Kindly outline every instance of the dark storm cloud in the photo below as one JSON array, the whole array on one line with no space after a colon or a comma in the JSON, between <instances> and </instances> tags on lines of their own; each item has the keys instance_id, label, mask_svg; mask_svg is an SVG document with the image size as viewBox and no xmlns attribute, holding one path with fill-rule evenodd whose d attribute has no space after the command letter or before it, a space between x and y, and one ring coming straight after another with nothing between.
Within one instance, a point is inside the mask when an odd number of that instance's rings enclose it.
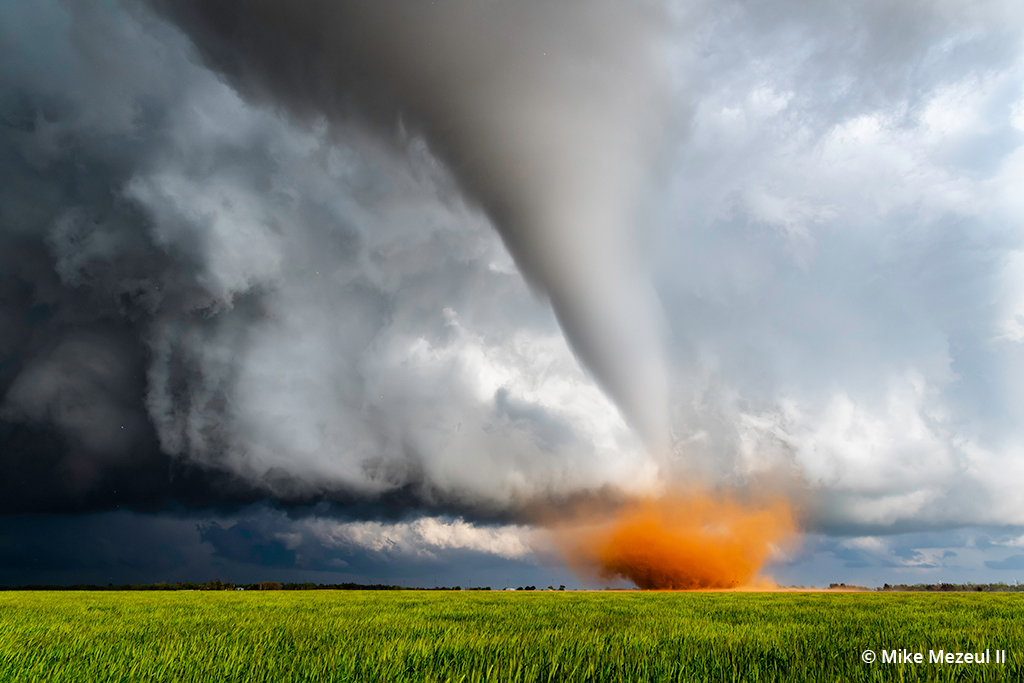
<instances>
[{"instance_id":1,"label":"dark storm cloud","mask_svg":"<svg viewBox=\"0 0 1024 683\"><path fill-rule=\"evenodd\" d=\"M0 429L5 469L5 511L79 510L123 504L154 510L173 498L192 504L246 502L267 494L294 504L328 498L343 505L379 501L371 516L410 505L492 517L538 495L569 495L607 480L601 470L583 466L600 449L639 448L608 402L577 366L546 306L533 299L484 217L464 202L450 173L416 135L407 134L398 147L352 126L295 125L270 107L252 105L194 59L188 39L144 6L99 1L5 3L0 36L0 179ZM553 490L541 461L569 491Z\"/></svg>"},{"instance_id":2,"label":"dark storm cloud","mask_svg":"<svg viewBox=\"0 0 1024 683\"><path fill-rule=\"evenodd\" d=\"M664 376L653 300L637 270L629 230L646 154L655 139L662 105L655 7L602 1L488 3L475 0L444 0L427 4L407 1L278 3L272 2L202 2L159 0L152 3L173 19L194 39L210 65L226 73L241 91L259 100L268 100L306 119L358 120L391 137L408 129L425 135L430 147L446 161L469 196L488 212L522 273L548 297L573 347L653 448L667 447Z\"/></svg>"},{"instance_id":3,"label":"dark storm cloud","mask_svg":"<svg viewBox=\"0 0 1024 683\"><path fill-rule=\"evenodd\" d=\"M52 4L9 3L3 8L0 132L0 323L0 429L4 459L2 504L7 511L106 506L119 499L136 502L166 488L169 463L160 453L143 404L147 354L137 322L145 307L147 293L161 280L161 261L138 227L142 217L116 195L116 186L128 179L147 152L150 143L115 134L120 104L107 75L88 68L76 72L65 49L77 41L95 44L89 58L104 61L103 49L117 51L118 45L87 34L92 12L82 7L67 13ZM100 113L82 108L75 98L90 87L96 87ZM90 257L105 251L131 264L121 270ZM141 133L148 126L144 116L138 125ZM79 259L75 265L61 255Z\"/></svg>"},{"instance_id":4,"label":"dark storm cloud","mask_svg":"<svg viewBox=\"0 0 1024 683\"><path fill-rule=\"evenodd\" d=\"M160 517L117 511L73 516L44 516L22 515L6 518L0 534L0 584L7 585L92 583L97 585L167 581L187 581L193 576L217 577L210 564L211 548L199 544L195 521L175 517Z\"/></svg>"},{"instance_id":5,"label":"dark storm cloud","mask_svg":"<svg viewBox=\"0 0 1024 683\"><path fill-rule=\"evenodd\" d=\"M929 578L948 573L968 578L1015 555L1023 513L1020 418L1024 405L1024 211L1018 186L1024 164L1023 16L1014 1L909 3L664 3L660 9L615 3L372 3L154 2L13 0L0 4L0 505L2 513L164 509L176 502L216 511L190 518L192 541L225 566L332 573L335 565L413 566L426 556L358 550L357 534L415 544L430 530L410 525L420 512L485 524L522 520L531 502L555 503L650 490L674 467L731 484L793 478L811 530L827 535L794 566L838 568L869 581L881 569ZM650 457L619 413L652 445L666 429L665 406L671 407L672 457ZM268 496L294 512L237 516L237 506ZM657 182L648 185L644 170L665 121ZM343 526L353 520L386 520L395 528ZM615 401L597 389L575 352ZM64 538L56 521L38 533Z\"/></svg>"},{"instance_id":6,"label":"dark storm cloud","mask_svg":"<svg viewBox=\"0 0 1024 683\"><path fill-rule=\"evenodd\" d=\"M294 549L289 549L282 541L266 537L260 528L248 521L240 521L226 530L215 521L199 529L202 541L211 544L219 556L240 562L272 567L295 567L296 553Z\"/></svg>"},{"instance_id":7,"label":"dark storm cloud","mask_svg":"<svg viewBox=\"0 0 1024 683\"><path fill-rule=\"evenodd\" d=\"M1020 570L1024 569L1024 555L1019 554L1009 556L1002 560L996 561L986 561L985 566L990 569L997 570Z\"/></svg>"},{"instance_id":8,"label":"dark storm cloud","mask_svg":"<svg viewBox=\"0 0 1024 683\"><path fill-rule=\"evenodd\" d=\"M844 561L844 568L862 568L870 566L869 562L865 560L861 553L850 549L843 549L834 552L833 555L838 559Z\"/></svg>"},{"instance_id":9,"label":"dark storm cloud","mask_svg":"<svg viewBox=\"0 0 1024 683\"><path fill-rule=\"evenodd\" d=\"M565 569L538 567L535 558L510 556L492 541L513 538L506 527L471 531L469 539L456 537L471 528L455 518L426 518L428 535L412 533L409 523L366 525L341 519L331 522L329 528L339 542L323 542L324 527L307 516L294 517L259 504L240 508L211 520L206 512L199 517L184 509L153 515L124 511L85 514L72 517L24 515L8 518L0 532L0 585L143 583L221 580L246 583L267 580L324 583L390 583L430 587L437 585L545 585L571 582ZM455 537L437 537L437 531L456 531Z\"/></svg>"}]
</instances>

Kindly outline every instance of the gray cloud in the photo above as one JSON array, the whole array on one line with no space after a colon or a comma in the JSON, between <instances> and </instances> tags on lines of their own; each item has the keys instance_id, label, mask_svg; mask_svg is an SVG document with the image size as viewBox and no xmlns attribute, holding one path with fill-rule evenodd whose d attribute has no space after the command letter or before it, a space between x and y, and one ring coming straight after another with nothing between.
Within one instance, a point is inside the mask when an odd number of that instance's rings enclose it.
<instances>
[{"instance_id":1,"label":"gray cloud","mask_svg":"<svg viewBox=\"0 0 1024 683\"><path fill-rule=\"evenodd\" d=\"M448 0L427 4L391 0L377 3L319 2L305 4L156 2L193 37L209 63L228 74L237 87L258 100L267 99L309 120L325 115L342 124L355 117L392 137L396 128L424 134L432 150L443 158L469 196L489 214L522 273L548 297L575 351L654 448L667 446L664 378L654 300L646 289L634 257L630 229L646 153L656 138L661 106L654 6L640 9L614 3L483 3L472 0Z\"/></svg>"},{"instance_id":2,"label":"gray cloud","mask_svg":"<svg viewBox=\"0 0 1024 683\"><path fill-rule=\"evenodd\" d=\"M1019 554L1009 556L1002 560L996 561L986 561L985 566L990 569L999 570L1019 570L1024 569L1024 555Z\"/></svg>"},{"instance_id":3,"label":"gray cloud","mask_svg":"<svg viewBox=\"0 0 1024 683\"><path fill-rule=\"evenodd\" d=\"M367 523L341 519L323 520L293 511L291 516L259 504L221 515L194 515L183 510L157 515L141 514L122 510L69 517L25 515L8 519L0 533L0 585L144 583L222 580L247 583L267 580L322 583L389 583L429 587L437 585L488 586L499 588L509 585L576 585L576 580L565 567L547 567L530 554L509 554L503 550L515 547L520 527L474 526L454 517L421 517L397 523Z\"/></svg>"},{"instance_id":4,"label":"gray cloud","mask_svg":"<svg viewBox=\"0 0 1024 683\"><path fill-rule=\"evenodd\" d=\"M71 480L80 504L101 489L105 501L190 497L180 482L217 481L225 502L267 493L290 500L396 497L421 505L506 511L535 496L565 496L599 486L648 460L617 411L578 364L549 308L533 296L485 217L463 197L449 169L413 134L397 147L354 125L299 125L269 107L253 105L192 58L185 37L143 7L101 3L53 3L9 4L4 29L4 120L2 230L4 246L3 414L10 439L36 439L37 447L6 449L13 472L40 462L36 507L71 500ZM219 495L199 485L199 497Z\"/></svg>"},{"instance_id":5,"label":"gray cloud","mask_svg":"<svg viewBox=\"0 0 1024 683\"><path fill-rule=\"evenodd\" d=\"M1024 522L1020 491L1024 264L1019 193L1024 135L1020 14L1013 3L663 4L664 29L650 29L646 8L474 4L452 0L405 17L390 14L400 4L309 4L308 15L274 5L160 3L162 16L145 6L114 2L8 2L0 10L0 455L3 511L159 508L174 497L197 504L246 502L267 494L285 500L382 501L365 516L410 506L505 519L536 496L560 499L610 486L643 490L666 471L626 425L652 445L672 426L674 467L730 484L795 478L815 529L842 538ZM1002 562L1008 540L992 533L991 547L953 535L883 548L837 546L812 556L824 566L927 574ZM356 28L384 23L396 29L378 40L324 33L342 15ZM654 157L659 175L649 184L643 168Z\"/></svg>"},{"instance_id":6,"label":"gray cloud","mask_svg":"<svg viewBox=\"0 0 1024 683\"><path fill-rule=\"evenodd\" d=\"M866 533L1021 521L1021 497L999 482L1019 471L1017 372L1020 349L1012 310L1018 310L1021 206L1015 198L1024 132L1021 122L1021 16L1010 3L901 5L867 2L828 7L796 2L731 6L694 31L680 9L674 88L694 106L664 158L667 180L658 206L659 226L647 233L647 256L671 330L673 421L679 458L723 481L749 481L796 474L810 491L812 525L832 533Z\"/></svg>"}]
</instances>

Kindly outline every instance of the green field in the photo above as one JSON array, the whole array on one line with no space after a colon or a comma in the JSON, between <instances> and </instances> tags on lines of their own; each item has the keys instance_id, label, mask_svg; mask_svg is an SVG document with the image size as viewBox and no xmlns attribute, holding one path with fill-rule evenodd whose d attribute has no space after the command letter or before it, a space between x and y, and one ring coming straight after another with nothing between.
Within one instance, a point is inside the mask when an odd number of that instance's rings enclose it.
<instances>
[{"instance_id":1,"label":"green field","mask_svg":"<svg viewBox=\"0 0 1024 683\"><path fill-rule=\"evenodd\" d=\"M465 593L405 591L271 591L259 592L0 592L0 681L582 681L701 681L1024 680L1024 594L802 594L600 592L596 593ZM883 664L880 651L898 648L923 652L926 663L929 649L952 651L1007 650L1007 664ZM870 666L860 660L864 648L876 651L880 660Z\"/></svg>"}]
</instances>

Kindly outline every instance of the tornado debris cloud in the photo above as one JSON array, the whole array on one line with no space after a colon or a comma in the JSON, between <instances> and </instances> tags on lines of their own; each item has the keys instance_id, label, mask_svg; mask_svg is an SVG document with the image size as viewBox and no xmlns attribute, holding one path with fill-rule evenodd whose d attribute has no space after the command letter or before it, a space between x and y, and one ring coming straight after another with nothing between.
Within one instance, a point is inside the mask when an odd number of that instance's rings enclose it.
<instances>
[{"instance_id":1,"label":"tornado debris cloud","mask_svg":"<svg viewBox=\"0 0 1024 683\"><path fill-rule=\"evenodd\" d=\"M793 544L799 531L791 504L785 498L775 497L749 502L727 495L715 495L701 492L640 499L629 502L611 514L601 511L581 512L557 526L555 534L569 564L582 576L629 580L642 589L659 590L725 589L751 587L764 578L759 574L774 553Z\"/></svg>"}]
</instances>

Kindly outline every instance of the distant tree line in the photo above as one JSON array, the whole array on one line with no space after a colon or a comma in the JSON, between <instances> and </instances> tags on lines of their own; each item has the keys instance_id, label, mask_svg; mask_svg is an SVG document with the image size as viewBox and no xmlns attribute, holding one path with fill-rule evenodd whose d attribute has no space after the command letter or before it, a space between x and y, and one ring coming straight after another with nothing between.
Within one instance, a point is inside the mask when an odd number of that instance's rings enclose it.
<instances>
[{"instance_id":1,"label":"distant tree line","mask_svg":"<svg viewBox=\"0 0 1024 683\"><path fill-rule=\"evenodd\" d=\"M905 584L891 585L887 583L880 587L872 589L863 586L849 585L842 583L833 583L829 585L829 589L887 592L1024 592L1024 585L1015 584L997 583L978 584L974 583L920 583L911 585Z\"/></svg>"},{"instance_id":2,"label":"distant tree line","mask_svg":"<svg viewBox=\"0 0 1024 683\"><path fill-rule=\"evenodd\" d=\"M1024 585L1016 584L988 583L984 584L966 583L959 584L949 583L926 584L922 583L910 585L904 584L891 585L887 583L881 587L874 590L879 591L932 592L1024 592Z\"/></svg>"},{"instance_id":3,"label":"distant tree line","mask_svg":"<svg viewBox=\"0 0 1024 683\"><path fill-rule=\"evenodd\" d=\"M460 586L427 588L377 584L340 583L336 584L294 583L284 583L269 581L247 584L225 582L216 580L206 583L191 582L144 584L111 584L103 585L83 584L61 585L44 585L0 586L0 591L61 591L65 590L76 591L214 591L237 590L424 590L453 591L463 590ZM464 590L491 590L491 587L469 587Z\"/></svg>"}]
</instances>

